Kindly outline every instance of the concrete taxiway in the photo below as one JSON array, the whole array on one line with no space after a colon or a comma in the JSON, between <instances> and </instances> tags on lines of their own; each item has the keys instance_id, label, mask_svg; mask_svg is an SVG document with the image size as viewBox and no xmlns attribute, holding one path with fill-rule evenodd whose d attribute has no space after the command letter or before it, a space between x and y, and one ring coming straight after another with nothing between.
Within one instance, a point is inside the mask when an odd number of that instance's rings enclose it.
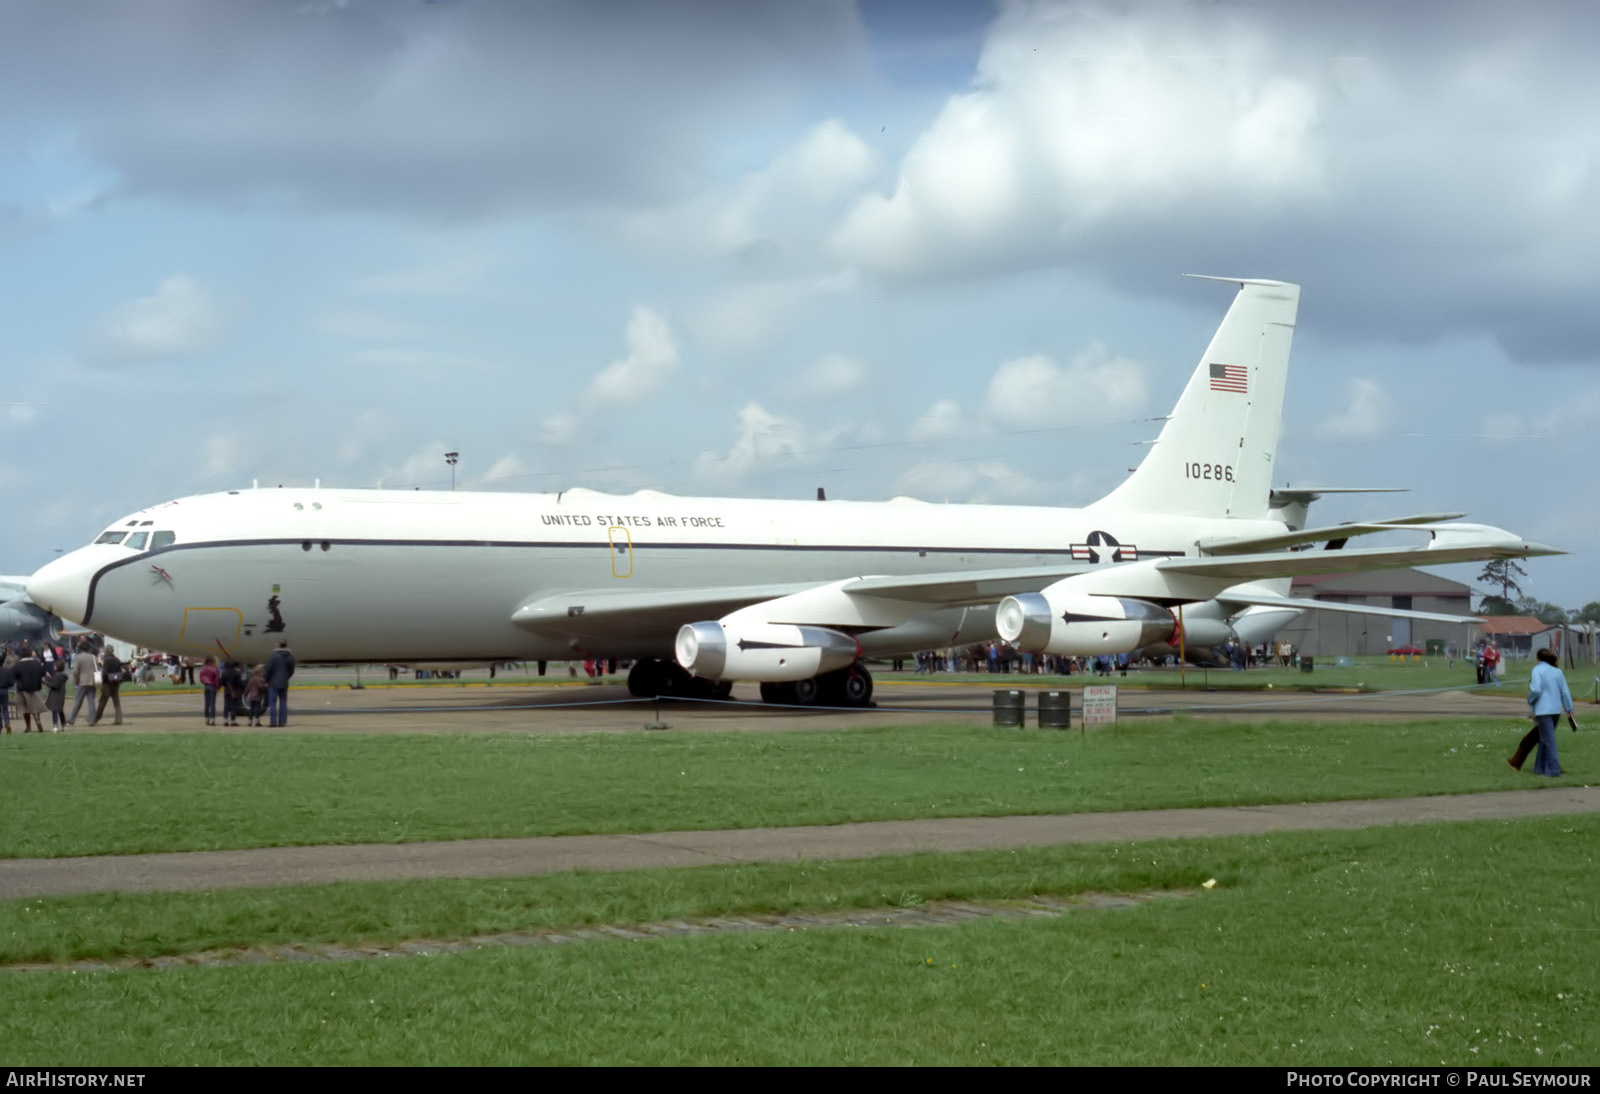
<instances>
[{"instance_id":1,"label":"concrete taxiway","mask_svg":"<svg viewBox=\"0 0 1600 1094\"><path fill-rule=\"evenodd\" d=\"M333 845L70 858L0 860L0 897L13 899L117 891L184 891L368 881L529 876L573 871L612 871L808 860L858 859L926 852L942 853L1070 844L1257 834L1291 830L1340 829L1446 821L1483 820L1600 812L1600 787L1556 787L1543 789L1424 797L1251 806L1026 816L921 819L832 825L382 844Z\"/></svg>"}]
</instances>

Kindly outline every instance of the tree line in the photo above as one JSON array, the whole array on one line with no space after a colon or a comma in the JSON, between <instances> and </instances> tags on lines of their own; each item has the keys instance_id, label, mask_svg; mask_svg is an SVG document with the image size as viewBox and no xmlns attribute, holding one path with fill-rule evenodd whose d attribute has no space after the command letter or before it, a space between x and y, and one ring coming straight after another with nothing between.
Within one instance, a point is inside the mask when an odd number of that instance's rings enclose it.
<instances>
[{"instance_id":1,"label":"tree line","mask_svg":"<svg viewBox=\"0 0 1600 1094\"><path fill-rule=\"evenodd\" d=\"M1517 577L1527 578L1526 572L1515 559L1497 559L1486 564L1476 580L1482 584L1499 588L1499 593L1486 593L1482 595L1478 611L1486 616L1520 615L1534 617L1547 624L1578 623L1600 624L1600 600L1590 602L1578 609L1569 611L1557 605L1524 594Z\"/></svg>"}]
</instances>

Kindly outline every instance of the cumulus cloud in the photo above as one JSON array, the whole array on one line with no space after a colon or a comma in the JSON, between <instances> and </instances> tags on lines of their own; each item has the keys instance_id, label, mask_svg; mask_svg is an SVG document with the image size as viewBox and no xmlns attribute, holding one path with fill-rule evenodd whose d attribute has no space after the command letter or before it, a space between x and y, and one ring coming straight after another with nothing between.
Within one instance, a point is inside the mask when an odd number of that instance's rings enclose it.
<instances>
[{"instance_id":1,"label":"cumulus cloud","mask_svg":"<svg viewBox=\"0 0 1600 1094\"><path fill-rule=\"evenodd\" d=\"M572 0L533 4L248 3L219 5L203 0L157 0L136 6L98 5L71 11L50 0L23 0L7 7L8 32L0 41L0 103L20 111L43 89L56 99L87 155L119 174L126 189L240 202L399 209L449 217L682 192L705 168L715 127L760 119L804 89L859 72L864 52L863 30L848 0L773 5L694 0L667 5L646 0L598 5Z\"/></svg>"},{"instance_id":2,"label":"cumulus cloud","mask_svg":"<svg viewBox=\"0 0 1600 1094\"><path fill-rule=\"evenodd\" d=\"M817 125L797 143L778 154L768 165L674 205L633 214L624 221L623 230L634 242L672 252L738 260L738 268L747 275L771 274L813 256L825 232L850 203L860 197L879 170L878 154L838 119L829 119Z\"/></svg>"},{"instance_id":3,"label":"cumulus cloud","mask_svg":"<svg viewBox=\"0 0 1600 1094\"><path fill-rule=\"evenodd\" d=\"M845 270L784 279L738 282L725 289L695 311L688 326L696 339L716 351L738 355L750 354L768 345L801 310L814 301L847 292L857 286L858 278L854 271Z\"/></svg>"},{"instance_id":4,"label":"cumulus cloud","mask_svg":"<svg viewBox=\"0 0 1600 1094\"><path fill-rule=\"evenodd\" d=\"M1579 45L1600 33L1600 8L1560 5L1530 13L1502 5L1272 5L1133 3L1113 5L1017 0L1001 5L970 86L954 94L901 158L892 187L861 197L833 232L838 254L881 276L924 279L1075 263L1116 284L1176 293L1171 274L1187 270L1280 278L1316 286L1317 309L1306 318L1343 337L1427 340L1462 330L1485 332L1519 360L1600 361L1600 316L1583 295L1600 277L1600 147L1592 119L1600 78Z\"/></svg>"},{"instance_id":5,"label":"cumulus cloud","mask_svg":"<svg viewBox=\"0 0 1600 1094\"><path fill-rule=\"evenodd\" d=\"M513 479L524 478L534 473L533 468L514 454L507 454L495 461L483 478L485 482L494 482Z\"/></svg>"},{"instance_id":6,"label":"cumulus cloud","mask_svg":"<svg viewBox=\"0 0 1600 1094\"><path fill-rule=\"evenodd\" d=\"M679 349L667 321L653 309L641 306L634 309L626 328L626 354L606 366L586 387L581 402L587 408L638 402L658 391L678 368L680 361Z\"/></svg>"},{"instance_id":7,"label":"cumulus cloud","mask_svg":"<svg viewBox=\"0 0 1600 1094\"><path fill-rule=\"evenodd\" d=\"M90 359L104 364L181 358L198 354L214 348L223 338L226 317L221 306L188 275L179 274L163 279L151 295L126 302L104 317L96 326L91 338Z\"/></svg>"},{"instance_id":8,"label":"cumulus cloud","mask_svg":"<svg viewBox=\"0 0 1600 1094\"><path fill-rule=\"evenodd\" d=\"M920 442L937 442L951 440L967 434L970 430L967 414L955 400L943 399L930 406L912 425L908 434L910 440Z\"/></svg>"},{"instance_id":9,"label":"cumulus cloud","mask_svg":"<svg viewBox=\"0 0 1600 1094\"><path fill-rule=\"evenodd\" d=\"M38 404L21 402L6 403L8 417L11 421L20 425L29 423L37 417L38 411Z\"/></svg>"},{"instance_id":10,"label":"cumulus cloud","mask_svg":"<svg viewBox=\"0 0 1600 1094\"><path fill-rule=\"evenodd\" d=\"M727 453L703 452L696 461L695 475L702 480L740 480L759 467L767 467L777 464L796 464L812 450L806 429L800 422L773 414L752 401L740 409L736 417L736 436Z\"/></svg>"},{"instance_id":11,"label":"cumulus cloud","mask_svg":"<svg viewBox=\"0 0 1600 1094\"><path fill-rule=\"evenodd\" d=\"M1393 400L1377 382L1368 378L1358 378L1349 383L1347 404L1322 421L1317 428L1318 435L1327 440L1342 442L1357 442L1374 440L1386 434L1391 428L1393 416Z\"/></svg>"},{"instance_id":12,"label":"cumulus cloud","mask_svg":"<svg viewBox=\"0 0 1600 1094\"><path fill-rule=\"evenodd\" d=\"M236 436L229 434L213 434L206 437L202 444L202 458L200 462L201 477L218 477L232 473L236 467L239 456L239 443Z\"/></svg>"},{"instance_id":13,"label":"cumulus cloud","mask_svg":"<svg viewBox=\"0 0 1600 1094\"><path fill-rule=\"evenodd\" d=\"M902 473L897 482L899 492L927 500L977 503L1031 501L1038 499L1039 486L1035 481L1002 460L986 458L968 462L939 460L919 462Z\"/></svg>"},{"instance_id":14,"label":"cumulus cloud","mask_svg":"<svg viewBox=\"0 0 1600 1094\"><path fill-rule=\"evenodd\" d=\"M864 197L839 229L838 244L852 258L888 272L921 273L954 266L1006 264L1079 249L1086 235L1109 222L1135 226L1201 204L1246 206L1319 192L1323 173L1320 153L1312 138L1319 113L1314 89L1279 69L1270 39L1235 22L1199 19L1179 8L1110 11L1078 5L1015 3L1004 6L984 48L972 89L955 95L906 155L892 193Z\"/></svg>"},{"instance_id":15,"label":"cumulus cloud","mask_svg":"<svg viewBox=\"0 0 1600 1094\"><path fill-rule=\"evenodd\" d=\"M1062 367L1045 355L1034 355L1002 363L992 378L984 399L984 413L990 421L1003 428L1018 429L1043 428L1099 422L1136 412L1144 405L1149 392L1143 368L1136 362L1112 353L1100 343L1092 343Z\"/></svg>"},{"instance_id":16,"label":"cumulus cloud","mask_svg":"<svg viewBox=\"0 0 1600 1094\"><path fill-rule=\"evenodd\" d=\"M785 386L786 392L802 400L818 402L829 402L860 391L866 387L869 377L869 371L866 365L856 358L837 353L829 353L821 356L808 368Z\"/></svg>"}]
</instances>

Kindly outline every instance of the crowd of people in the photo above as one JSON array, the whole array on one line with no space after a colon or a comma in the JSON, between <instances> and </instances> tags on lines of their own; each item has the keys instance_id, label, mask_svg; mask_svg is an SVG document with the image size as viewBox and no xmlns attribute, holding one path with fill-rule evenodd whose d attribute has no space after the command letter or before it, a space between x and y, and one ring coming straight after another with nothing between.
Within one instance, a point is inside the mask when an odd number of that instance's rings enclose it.
<instances>
[{"instance_id":1,"label":"crowd of people","mask_svg":"<svg viewBox=\"0 0 1600 1094\"><path fill-rule=\"evenodd\" d=\"M1022 652L1002 642L993 642L925 651L916 654L917 674L931 674L945 672L1040 675L1124 675L1130 666L1155 667L1177 663L1177 657L1135 657L1127 653L1074 657ZM1287 668L1299 664L1299 649L1288 641L1251 647L1231 639L1211 652L1214 657L1236 670L1275 664ZM899 672L902 663L896 660L894 667Z\"/></svg>"},{"instance_id":2,"label":"crowd of people","mask_svg":"<svg viewBox=\"0 0 1600 1094\"><path fill-rule=\"evenodd\" d=\"M122 723L120 686L128 678L128 668L109 647L85 639L71 652L61 643L43 642L8 643L0 647L0 730L12 734L15 719L23 721L23 732L57 732L76 723L87 701L90 725L100 721L110 705L117 725ZM64 712L69 683L75 696L70 716Z\"/></svg>"},{"instance_id":3,"label":"crowd of people","mask_svg":"<svg viewBox=\"0 0 1600 1094\"><path fill-rule=\"evenodd\" d=\"M114 726L123 724L121 688L126 682L144 686L164 670L174 685L195 682L195 662L161 654L140 654L123 661L111 646L97 637L81 639L73 650L58 642L19 642L0 645L0 732L13 733L13 720L22 720L24 732L58 732L77 723L87 704L88 725L99 725L110 707ZM232 659L219 666L216 656L205 656L197 674L203 694L204 724L217 725L217 694L223 696L222 724L236 726L242 716L248 725L261 726L263 714L271 727L288 725L287 690L296 665L286 642L281 642L263 665L249 666ZM70 713L65 713L69 684L74 699Z\"/></svg>"}]
</instances>

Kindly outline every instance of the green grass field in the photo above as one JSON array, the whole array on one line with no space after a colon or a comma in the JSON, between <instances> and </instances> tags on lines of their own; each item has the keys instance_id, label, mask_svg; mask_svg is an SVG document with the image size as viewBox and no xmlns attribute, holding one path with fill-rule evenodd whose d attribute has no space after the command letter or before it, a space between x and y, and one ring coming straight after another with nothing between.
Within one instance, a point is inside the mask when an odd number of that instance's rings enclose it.
<instances>
[{"instance_id":1,"label":"green grass field","mask_svg":"<svg viewBox=\"0 0 1600 1094\"><path fill-rule=\"evenodd\" d=\"M1221 883L1189 899L1024 923L983 922L915 930L840 929L607 943L360 962L100 973L0 973L0 1042L11 1065L612 1063L1231 1064L1592 1065L1600 1048L1594 969L1600 951L1595 850L1600 820L1589 816L897 859L535 879L0 903L0 928L13 958L78 932L95 952L135 952L311 936L338 939L435 936L497 928L971 897Z\"/></svg>"},{"instance_id":2,"label":"green grass field","mask_svg":"<svg viewBox=\"0 0 1600 1094\"><path fill-rule=\"evenodd\" d=\"M833 823L892 818L995 815L1397 796L1530 787L1547 781L1509 771L1503 761L1527 723L1520 720L1367 724L1305 721L1241 725L1201 719L1150 719L1090 733L947 727L780 734L287 736L188 735L11 737L0 740L0 856L33 856ZM1592 778L1591 734L1561 734L1566 783Z\"/></svg>"}]
</instances>

